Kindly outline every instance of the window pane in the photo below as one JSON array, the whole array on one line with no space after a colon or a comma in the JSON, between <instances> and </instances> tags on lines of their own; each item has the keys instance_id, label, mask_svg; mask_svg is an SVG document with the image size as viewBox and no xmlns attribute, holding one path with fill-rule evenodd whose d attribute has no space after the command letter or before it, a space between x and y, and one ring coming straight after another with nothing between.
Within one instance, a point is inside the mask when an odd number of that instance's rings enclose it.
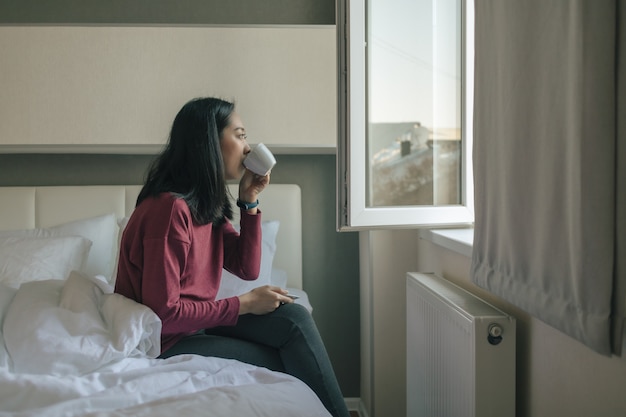
<instances>
[{"instance_id":1,"label":"window pane","mask_svg":"<svg viewBox=\"0 0 626 417\"><path fill-rule=\"evenodd\" d=\"M446 226L471 224L474 218L471 149L473 90L473 0L337 0L338 91L337 194L337 230L365 230L373 228Z\"/></svg>"},{"instance_id":2,"label":"window pane","mask_svg":"<svg viewBox=\"0 0 626 417\"><path fill-rule=\"evenodd\" d=\"M369 0L366 17L367 63L367 194L367 207L456 205L462 203L462 128L462 9L461 0Z\"/></svg>"}]
</instances>

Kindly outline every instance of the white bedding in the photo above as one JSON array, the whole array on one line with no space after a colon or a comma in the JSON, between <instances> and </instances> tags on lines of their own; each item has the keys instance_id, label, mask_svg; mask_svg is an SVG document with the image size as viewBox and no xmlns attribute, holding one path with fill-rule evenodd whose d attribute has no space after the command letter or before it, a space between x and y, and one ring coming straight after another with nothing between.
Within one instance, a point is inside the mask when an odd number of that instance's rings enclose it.
<instances>
[{"instance_id":1,"label":"white bedding","mask_svg":"<svg viewBox=\"0 0 626 417\"><path fill-rule=\"evenodd\" d=\"M186 415L221 416L330 416L316 396L303 382L291 376L231 360L185 355L164 359L154 359L159 353L160 320L152 311L141 305L113 293L107 282L73 272L66 281L35 281L24 284L17 290L4 285L0 290L0 416L163 416Z\"/></svg>"}]
</instances>

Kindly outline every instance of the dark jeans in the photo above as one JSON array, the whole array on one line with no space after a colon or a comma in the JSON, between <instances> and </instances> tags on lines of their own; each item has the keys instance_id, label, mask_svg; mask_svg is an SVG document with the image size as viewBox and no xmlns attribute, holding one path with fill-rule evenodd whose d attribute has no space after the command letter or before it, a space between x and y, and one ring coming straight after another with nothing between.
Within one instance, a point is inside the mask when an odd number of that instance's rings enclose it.
<instances>
[{"instance_id":1,"label":"dark jeans","mask_svg":"<svg viewBox=\"0 0 626 417\"><path fill-rule=\"evenodd\" d=\"M290 374L305 382L317 395L332 415L336 417L347 417L349 414L325 348L311 314L303 307L297 304L284 304L273 312L266 315L241 315L236 326L214 328L183 338L159 357L163 358L188 353L232 359Z\"/></svg>"}]
</instances>

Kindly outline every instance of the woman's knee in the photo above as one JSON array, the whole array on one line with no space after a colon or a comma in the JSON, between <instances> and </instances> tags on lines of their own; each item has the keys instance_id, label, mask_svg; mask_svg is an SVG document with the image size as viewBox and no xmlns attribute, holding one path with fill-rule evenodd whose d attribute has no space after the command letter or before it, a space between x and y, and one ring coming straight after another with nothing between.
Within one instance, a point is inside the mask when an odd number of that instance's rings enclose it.
<instances>
[{"instance_id":1,"label":"woman's knee","mask_svg":"<svg viewBox=\"0 0 626 417\"><path fill-rule=\"evenodd\" d=\"M313 319L310 313L306 308L299 304L293 303L288 303L280 306L275 312L276 315L287 318L297 324L299 323L306 324L312 323Z\"/></svg>"},{"instance_id":2,"label":"woman's knee","mask_svg":"<svg viewBox=\"0 0 626 417\"><path fill-rule=\"evenodd\" d=\"M282 321L287 321L292 332L300 333L308 339L314 336L318 337L319 333L315 323L311 314L306 308L301 305L293 303L281 305L273 314Z\"/></svg>"}]
</instances>

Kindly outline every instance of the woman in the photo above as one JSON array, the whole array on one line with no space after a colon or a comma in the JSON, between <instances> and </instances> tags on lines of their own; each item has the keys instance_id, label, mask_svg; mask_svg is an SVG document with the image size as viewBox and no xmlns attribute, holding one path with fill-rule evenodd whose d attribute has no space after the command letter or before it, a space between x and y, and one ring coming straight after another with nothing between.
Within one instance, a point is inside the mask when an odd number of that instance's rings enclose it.
<instances>
[{"instance_id":1,"label":"woman","mask_svg":"<svg viewBox=\"0 0 626 417\"><path fill-rule=\"evenodd\" d=\"M153 163L122 238L115 291L151 308L162 319L161 358L187 353L230 358L294 375L309 385L334 416L349 416L328 357L312 317L302 306L296 305L283 289L273 286L260 287L238 297L215 300L223 267L245 280L255 280L259 273L261 254L261 211L258 206L258 196L269 183L271 175L259 176L244 168L243 161L250 149L246 140L246 131L232 103L216 98L198 98L185 104L174 120L167 146ZM238 205L241 211L240 234L231 225L232 211L228 196L227 181L240 179Z\"/></svg>"}]
</instances>

